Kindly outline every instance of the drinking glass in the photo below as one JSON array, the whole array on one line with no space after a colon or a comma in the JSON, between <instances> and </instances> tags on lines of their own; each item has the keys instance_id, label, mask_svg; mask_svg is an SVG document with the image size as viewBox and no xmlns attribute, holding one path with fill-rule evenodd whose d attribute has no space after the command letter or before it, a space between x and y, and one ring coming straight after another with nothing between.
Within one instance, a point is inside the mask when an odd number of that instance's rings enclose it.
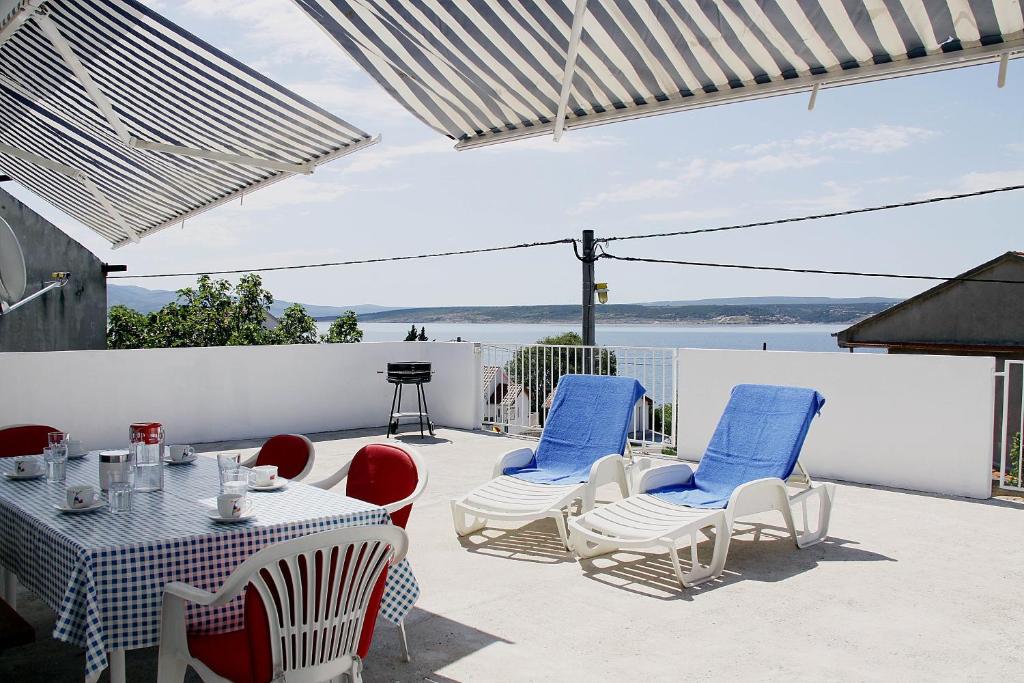
<instances>
[{"instance_id":1,"label":"drinking glass","mask_svg":"<svg viewBox=\"0 0 1024 683\"><path fill-rule=\"evenodd\" d=\"M122 470L114 470L109 473L108 500L109 512L117 514L131 512L134 487L134 469L130 467Z\"/></svg>"},{"instance_id":2,"label":"drinking glass","mask_svg":"<svg viewBox=\"0 0 1024 683\"><path fill-rule=\"evenodd\" d=\"M59 444L65 444L70 437L68 433L57 431L48 433L48 445L52 447Z\"/></svg>"},{"instance_id":3,"label":"drinking glass","mask_svg":"<svg viewBox=\"0 0 1024 683\"><path fill-rule=\"evenodd\" d=\"M249 479L251 472L248 468L243 467L239 467L233 471L222 471L221 490L222 493L231 493L243 495L248 491Z\"/></svg>"},{"instance_id":4,"label":"drinking glass","mask_svg":"<svg viewBox=\"0 0 1024 683\"><path fill-rule=\"evenodd\" d=\"M217 459L219 471L219 477L222 493L227 474L237 474L241 468L241 453L237 452L227 452L217 454Z\"/></svg>"},{"instance_id":5,"label":"drinking glass","mask_svg":"<svg viewBox=\"0 0 1024 683\"><path fill-rule=\"evenodd\" d=\"M56 444L49 446L43 452L45 464L45 476L47 482L53 482L62 483L66 481L67 441L61 441Z\"/></svg>"}]
</instances>

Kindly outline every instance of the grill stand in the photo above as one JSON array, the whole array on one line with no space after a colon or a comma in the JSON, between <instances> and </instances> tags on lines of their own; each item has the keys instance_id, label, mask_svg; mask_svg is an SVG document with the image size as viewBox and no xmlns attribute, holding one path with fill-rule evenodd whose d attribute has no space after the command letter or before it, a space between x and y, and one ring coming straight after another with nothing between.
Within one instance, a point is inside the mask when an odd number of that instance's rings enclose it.
<instances>
[{"instance_id":1,"label":"grill stand","mask_svg":"<svg viewBox=\"0 0 1024 683\"><path fill-rule=\"evenodd\" d=\"M388 381L394 384L395 388L388 425L387 439L393 434L397 434L401 418L418 418L421 438L425 438L424 431L424 419L430 435L435 436L434 426L430 418L425 393L422 382L401 382L389 378ZM417 412L401 412L402 394L402 389L405 383L415 384L417 392L417 402L418 408Z\"/></svg>"}]
</instances>

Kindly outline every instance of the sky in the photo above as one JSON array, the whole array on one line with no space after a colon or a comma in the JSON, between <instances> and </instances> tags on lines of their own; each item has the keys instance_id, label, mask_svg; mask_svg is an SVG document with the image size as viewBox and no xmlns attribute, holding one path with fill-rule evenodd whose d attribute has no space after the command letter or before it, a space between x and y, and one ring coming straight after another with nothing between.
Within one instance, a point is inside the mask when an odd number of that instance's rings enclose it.
<instances>
[{"instance_id":1,"label":"sky","mask_svg":"<svg viewBox=\"0 0 1024 683\"><path fill-rule=\"evenodd\" d=\"M320 167L314 175L294 177L212 211L114 252L105 240L12 182L3 186L110 264L126 264L131 274L248 268L454 250L572 237L589 228L600 237L691 229L839 210L1024 182L1024 59L1011 61L1006 88L996 89L996 64L821 91L810 113L805 93L570 131L557 144L540 138L457 153L451 142L405 111L292 3L281 0L229 2L166 0L148 3L191 32L362 129L383 136L379 145ZM993 196L865 215L718 234L613 243L613 253L640 257L825 269L955 275L1009 250L1024 250L1024 190ZM514 252L264 274L264 283L278 299L325 305L379 304L393 306L503 305L579 302L581 267L567 244ZM910 296L932 285L925 282L757 272L603 261L597 263L597 280L609 282L612 303L739 296ZM188 278L116 281L156 289L175 289L192 283Z\"/></svg>"}]
</instances>

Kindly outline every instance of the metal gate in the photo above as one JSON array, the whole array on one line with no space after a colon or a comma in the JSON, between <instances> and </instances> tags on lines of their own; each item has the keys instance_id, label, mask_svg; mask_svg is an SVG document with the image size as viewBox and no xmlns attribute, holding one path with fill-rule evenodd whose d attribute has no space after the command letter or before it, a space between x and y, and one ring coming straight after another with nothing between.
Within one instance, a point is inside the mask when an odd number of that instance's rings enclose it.
<instances>
[{"instance_id":1,"label":"metal gate","mask_svg":"<svg viewBox=\"0 0 1024 683\"><path fill-rule=\"evenodd\" d=\"M512 435L536 438L540 436L559 377L569 374L612 375L637 378L647 390L635 409L630 430L630 442L633 449L651 453L675 454L676 350L671 348L645 347L608 347L502 344L480 344L482 377L483 426Z\"/></svg>"},{"instance_id":2,"label":"metal gate","mask_svg":"<svg viewBox=\"0 0 1024 683\"><path fill-rule=\"evenodd\" d=\"M1002 372L996 373L1002 380L1002 399L1001 422L999 433L1001 460L999 488L1024 491L1024 448L1022 448L1022 433L1024 433L1024 361L1016 361L1006 360Z\"/></svg>"}]
</instances>

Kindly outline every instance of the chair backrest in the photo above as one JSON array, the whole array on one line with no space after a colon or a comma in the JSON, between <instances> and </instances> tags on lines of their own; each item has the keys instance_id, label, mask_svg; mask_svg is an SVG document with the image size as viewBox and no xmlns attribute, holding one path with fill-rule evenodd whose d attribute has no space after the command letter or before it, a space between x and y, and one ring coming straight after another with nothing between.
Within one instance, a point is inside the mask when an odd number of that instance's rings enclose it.
<instances>
[{"instance_id":1,"label":"chair backrest","mask_svg":"<svg viewBox=\"0 0 1024 683\"><path fill-rule=\"evenodd\" d=\"M59 430L53 427L45 425L13 425L0 428L0 457L8 457L24 455L34 455L42 453L48 445L48 434Z\"/></svg>"},{"instance_id":2,"label":"chair backrest","mask_svg":"<svg viewBox=\"0 0 1024 683\"><path fill-rule=\"evenodd\" d=\"M354 456L348 471L346 483L346 496L383 506L405 499L412 495L425 480L425 469L419 456L414 450L393 444L374 443L362 447ZM412 507L412 503L391 513L392 522L402 528L406 527Z\"/></svg>"},{"instance_id":3,"label":"chair backrest","mask_svg":"<svg viewBox=\"0 0 1024 683\"><path fill-rule=\"evenodd\" d=\"M315 449L311 441L306 436L295 434L284 434L270 437L256 456L255 465L277 465L279 476L292 480L300 480L306 476L312 468L315 456Z\"/></svg>"},{"instance_id":4,"label":"chair backrest","mask_svg":"<svg viewBox=\"0 0 1024 683\"><path fill-rule=\"evenodd\" d=\"M792 474L813 418L820 412L825 400L816 390L798 387L742 384L734 387L727 405L694 475L694 481L701 490L720 490L727 499L732 490L741 484L761 478L774 477L785 480Z\"/></svg>"},{"instance_id":5,"label":"chair backrest","mask_svg":"<svg viewBox=\"0 0 1024 683\"><path fill-rule=\"evenodd\" d=\"M358 650L367 618L375 618L389 565L402 561L407 549L407 538L404 531L395 526L351 527L309 535L267 547L246 560L235 572L248 579L245 601L245 623L253 654L253 680L273 680L280 674L288 674L288 680L327 680L346 672Z\"/></svg>"},{"instance_id":6,"label":"chair backrest","mask_svg":"<svg viewBox=\"0 0 1024 683\"><path fill-rule=\"evenodd\" d=\"M592 464L600 458L612 454L623 454L633 418L635 403L645 394L645 389L636 379L625 377L582 375L565 375L559 379L554 396L535 455L536 469L562 474L562 478L574 478L586 482Z\"/></svg>"}]
</instances>

